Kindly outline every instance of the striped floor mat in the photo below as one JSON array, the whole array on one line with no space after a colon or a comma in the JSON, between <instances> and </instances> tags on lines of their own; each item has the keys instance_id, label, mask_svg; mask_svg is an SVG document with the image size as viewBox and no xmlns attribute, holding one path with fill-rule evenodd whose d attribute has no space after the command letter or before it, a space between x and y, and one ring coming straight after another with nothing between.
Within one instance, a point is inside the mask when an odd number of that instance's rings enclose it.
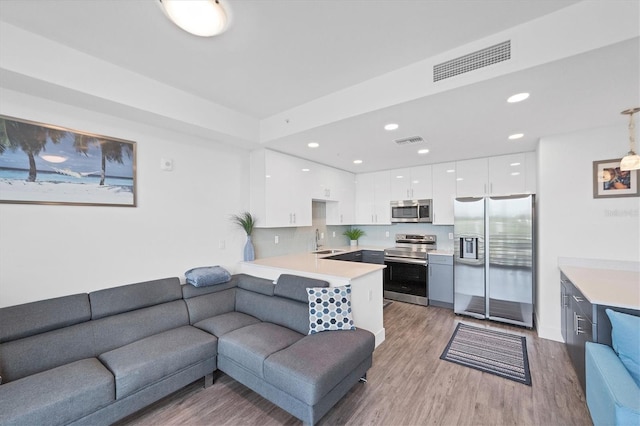
<instances>
[{"instance_id":1,"label":"striped floor mat","mask_svg":"<svg viewBox=\"0 0 640 426\"><path fill-rule=\"evenodd\" d=\"M531 386L531 379L525 337L513 335L488 329L473 327L465 324L459 323L440 359L452 362L496 375Z\"/></svg>"}]
</instances>

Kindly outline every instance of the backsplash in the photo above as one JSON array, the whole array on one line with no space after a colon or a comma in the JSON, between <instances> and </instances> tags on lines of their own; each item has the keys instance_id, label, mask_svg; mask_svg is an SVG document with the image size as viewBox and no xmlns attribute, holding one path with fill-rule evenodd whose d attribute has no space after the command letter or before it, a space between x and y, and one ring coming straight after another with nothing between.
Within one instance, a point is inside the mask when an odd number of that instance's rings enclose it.
<instances>
[{"instance_id":1,"label":"backsplash","mask_svg":"<svg viewBox=\"0 0 640 426\"><path fill-rule=\"evenodd\" d=\"M449 233L453 233L453 226L439 225L434 225L427 223L400 223L389 225L362 225L357 227L365 231L367 234L359 239L359 244L365 246L381 247L383 248L395 246L395 234L423 234L436 235L437 241L437 248L440 250L448 250L453 251L453 239L449 239Z\"/></svg>"},{"instance_id":2,"label":"backsplash","mask_svg":"<svg viewBox=\"0 0 640 426\"><path fill-rule=\"evenodd\" d=\"M326 226L326 214L325 203L319 202L312 202L312 227L276 228L255 228L252 235L252 240L254 245L257 259L297 253L310 252L315 250L316 238L316 228L323 238L320 239L319 244L323 247L337 247L349 245L349 239L341 234L349 228L349 226ZM278 237L278 244L275 243L275 237Z\"/></svg>"},{"instance_id":3,"label":"backsplash","mask_svg":"<svg viewBox=\"0 0 640 426\"><path fill-rule=\"evenodd\" d=\"M255 228L252 237L257 259L297 253L310 252L315 251L316 228L322 237L318 243L324 248L335 248L349 245L349 239L341 234L351 226L327 226L325 204L321 202L312 202L312 227L262 228ZM356 225L367 234L359 239L359 245L364 246L384 248L395 246L395 234L400 233L432 234L437 236L437 246L439 250L453 250L453 240L449 238L449 233L453 233L453 226L434 225L426 223L409 223L405 224L381 225ZM277 236L278 244L274 243Z\"/></svg>"}]
</instances>

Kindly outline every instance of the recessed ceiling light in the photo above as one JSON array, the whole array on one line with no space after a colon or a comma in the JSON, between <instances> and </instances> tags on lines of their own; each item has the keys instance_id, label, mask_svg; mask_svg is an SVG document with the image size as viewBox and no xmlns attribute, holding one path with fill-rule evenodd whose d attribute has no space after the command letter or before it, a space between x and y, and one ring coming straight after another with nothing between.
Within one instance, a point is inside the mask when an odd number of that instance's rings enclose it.
<instances>
[{"instance_id":1,"label":"recessed ceiling light","mask_svg":"<svg viewBox=\"0 0 640 426\"><path fill-rule=\"evenodd\" d=\"M515 133L517 134L513 134L508 137L509 140L514 140L522 138L525 135L521 133Z\"/></svg>"},{"instance_id":2,"label":"recessed ceiling light","mask_svg":"<svg viewBox=\"0 0 640 426\"><path fill-rule=\"evenodd\" d=\"M418 149L418 154L425 154L429 153L429 149L420 149L419 151Z\"/></svg>"},{"instance_id":3,"label":"recessed ceiling light","mask_svg":"<svg viewBox=\"0 0 640 426\"><path fill-rule=\"evenodd\" d=\"M511 162L510 166L514 167L517 166L518 166L522 163L516 162L512 163Z\"/></svg>"},{"instance_id":4,"label":"recessed ceiling light","mask_svg":"<svg viewBox=\"0 0 640 426\"><path fill-rule=\"evenodd\" d=\"M399 125L395 123L389 123L384 126L384 129L388 131L392 131L398 129Z\"/></svg>"},{"instance_id":5,"label":"recessed ceiling light","mask_svg":"<svg viewBox=\"0 0 640 426\"><path fill-rule=\"evenodd\" d=\"M362 164L363 161L361 160L354 160L353 163L356 164Z\"/></svg>"},{"instance_id":6,"label":"recessed ceiling light","mask_svg":"<svg viewBox=\"0 0 640 426\"><path fill-rule=\"evenodd\" d=\"M308 142L308 147L311 148L318 148L319 146L320 145L316 142L310 142L309 144Z\"/></svg>"},{"instance_id":7,"label":"recessed ceiling light","mask_svg":"<svg viewBox=\"0 0 640 426\"><path fill-rule=\"evenodd\" d=\"M459 181L462 181L464 179L460 177L455 180Z\"/></svg>"},{"instance_id":8,"label":"recessed ceiling light","mask_svg":"<svg viewBox=\"0 0 640 426\"><path fill-rule=\"evenodd\" d=\"M307 168L303 168L302 171L304 172L308 172L311 170Z\"/></svg>"},{"instance_id":9,"label":"recessed ceiling light","mask_svg":"<svg viewBox=\"0 0 640 426\"><path fill-rule=\"evenodd\" d=\"M455 171L455 169L449 169L445 171L448 173L454 173Z\"/></svg>"},{"instance_id":10,"label":"recessed ceiling light","mask_svg":"<svg viewBox=\"0 0 640 426\"><path fill-rule=\"evenodd\" d=\"M397 179L401 179L404 177L401 175L396 176Z\"/></svg>"},{"instance_id":11,"label":"recessed ceiling light","mask_svg":"<svg viewBox=\"0 0 640 426\"><path fill-rule=\"evenodd\" d=\"M516 176L520 175L520 172L512 172L511 174L512 176Z\"/></svg>"},{"instance_id":12,"label":"recessed ceiling light","mask_svg":"<svg viewBox=\"0 0 640 426\"><path fill-rule=\"evenodd\" d=\"M520 93L513 95L507 99L507 102L511 103L515 103L520 102L527 99L530 95L529 93Z\"/></svg>"}]
</instances>

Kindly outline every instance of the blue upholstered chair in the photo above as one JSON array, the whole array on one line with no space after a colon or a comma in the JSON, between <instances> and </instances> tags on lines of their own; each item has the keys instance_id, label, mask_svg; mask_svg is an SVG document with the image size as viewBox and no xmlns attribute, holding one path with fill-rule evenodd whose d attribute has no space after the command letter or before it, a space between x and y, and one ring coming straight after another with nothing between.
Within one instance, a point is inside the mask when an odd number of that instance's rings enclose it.
<instances>
[{"instance_id":1,"label":"blue upholstered chair","mask_svg":"<svg viewBox=\"0 0 640 426\"><path fill-rule=\"evenodd\" d=\"M605 345L590 342L586 342L586 391L587 403L594 425L640 425L640 317L625 314L606 309L612 324L612 340L613 348Z\"/></svg>"}]
</instances>

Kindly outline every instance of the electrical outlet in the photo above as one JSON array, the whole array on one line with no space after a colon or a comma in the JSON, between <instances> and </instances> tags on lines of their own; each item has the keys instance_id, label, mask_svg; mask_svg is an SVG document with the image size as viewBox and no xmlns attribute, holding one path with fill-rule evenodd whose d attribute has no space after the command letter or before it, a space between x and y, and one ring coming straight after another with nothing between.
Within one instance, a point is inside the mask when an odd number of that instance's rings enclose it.
<instances>
[{"instance_id":1,"label":"electrical outlet","mask_svg":"<svg viewBox=\"0 0 640 426\"><path fill-rule=\"evenodd\" d=\"M276 235L274 238L274 244L279 244L279 236Z\"/></svg>"},{"instance_id":2,"label":"electrical outlet","mask_svg":"<svg viewBox=\"0 0 640 426\"><path fill-rule=\"evenodd\" d=\"M450 240L453 240L453 233L449 233L448 236Z\"/></svg>"},{"instance_id":3,"label":"electrical outlet","mask_svg":"<svg viewBox=\"0 0 640 426\"><path fill-rule=\"evenodd\" d=\"M334 230L332 233L332 237L335 238L336 237L336 233Z\"/></svg>"},{"instance_id":4,"label":"electrical outlet","mask_svg":"<svg viewBox=\"0 0 640 426\"><path fill-rule=\"evenodd\" d=\"M324 239L324 234L322 231L320 234L320 239Z\"/></svg>"},{"instance_id":5,"label":"electrical outlet","mask_svg":"<svg viewBox=\"0 0 640 426\"><path fill-rule=\"evenodd\" d=\"M385 237L389 237L390 235L389 231L386 231L385 233Z\"/></svg>"},{"instance_id":6,"label":"electrical outlet","mask_svg":"<svg viewBox=\"0 0 640 426\"><path fill-rule=\"evenodd\" d=\"M219 249L225 249L226 245L225 240L220 240L219 243Z\"/></svg>"},{"instance_id":7,"label":"electrical outlet","mask_svg":"<svg viewBox=\"0 0 640 426\"><path fill-rule=\"evenodd\" d=\"M369 301L372 301L372 291L370 288L368 291L368 295Z\"/></svg>"}]
</instances>

